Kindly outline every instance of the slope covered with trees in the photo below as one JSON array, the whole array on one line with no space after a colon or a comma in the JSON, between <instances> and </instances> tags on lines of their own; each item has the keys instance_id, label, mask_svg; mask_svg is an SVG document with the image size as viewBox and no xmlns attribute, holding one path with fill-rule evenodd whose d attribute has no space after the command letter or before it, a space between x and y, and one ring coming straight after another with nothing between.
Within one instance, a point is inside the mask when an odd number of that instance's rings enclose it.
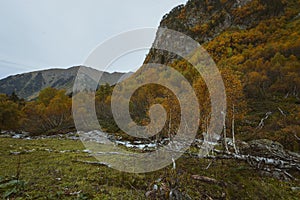
<instances>
[{"instance_id":1,"label":"slope covered with trees","mask_svg":"<svg viewBox=\"0 0 300 200\"><path fill-rule=\"evenodd\" d=\"M234 109L237 133L239 138L248 140L266 138L278 141L291 150L299 151L300 147L299 134L300 123L299 116L300 110L299 106L300 78L300 2L296 0L287 1L283 0L273 0L265 1L261 0L243 1L230 0L220 1L211 1L189 0L185 6L178 6L163 18L160 27L173 29L184 33L196 40L205 48L215 61L221 72L225 83L228 103L227 128L232 129L232 118ZM157 62L170 65L182 73L195 87L202 107L200 112L209 115L209 105L204 102L209 102L206 86L199 74L197 74L190 64L170 53L152 49L146 59L145 63ZM162 42L158 36L156 42ZM206 125L202 124L202 132ZM228 129L228 135L232 132Z\"/></svg>"}]
</instances>

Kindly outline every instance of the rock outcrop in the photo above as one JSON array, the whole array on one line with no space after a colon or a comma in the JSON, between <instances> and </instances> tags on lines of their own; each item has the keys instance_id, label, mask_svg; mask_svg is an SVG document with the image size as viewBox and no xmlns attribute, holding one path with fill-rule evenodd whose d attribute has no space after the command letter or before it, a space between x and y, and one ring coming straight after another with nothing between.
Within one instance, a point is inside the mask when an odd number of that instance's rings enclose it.
<instances>
[{"instance_id":1,"label":"rock outcrop","mask_svg":"<svg viewBox=\"0 0 300 200\"><path fill-rule=\"evenodd\" d=\"M285 12L286 4L279 0L209 0L205 1L201 0L189 0L186 5L181 5L175 8L168 14L164 16L160 24L160 28L166 28L181 32L189 36L201 44L205 43L212 40L224 31L231 29L241 29L243 30L251 28L259 24L263 20L281 16ZM168 64L179 57L170 53L157 50L153 48L148 55L144 63L155 63ZM158 32L154 43L161 43L167 36Z\"/></svg>"}]
</instances>

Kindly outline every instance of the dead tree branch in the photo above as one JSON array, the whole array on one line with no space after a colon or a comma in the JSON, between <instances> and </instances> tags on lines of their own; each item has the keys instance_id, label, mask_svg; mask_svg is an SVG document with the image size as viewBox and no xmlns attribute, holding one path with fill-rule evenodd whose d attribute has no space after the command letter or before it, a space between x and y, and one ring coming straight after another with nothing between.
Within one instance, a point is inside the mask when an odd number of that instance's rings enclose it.
<instances>
[{"instance_id":1,"label":"dead tree branch","mask_svg":"<svg viewBox=\"0 0 300 200\"><path fill-rule=\"evenodd\" d=\"M265 123L264 124L265 120L267 120L272 114L272 112L267 112L265 115L265 117L261 119L261 120L257 128L255 129L262 129L264 127Z\"/></svg>"}]
</instances>

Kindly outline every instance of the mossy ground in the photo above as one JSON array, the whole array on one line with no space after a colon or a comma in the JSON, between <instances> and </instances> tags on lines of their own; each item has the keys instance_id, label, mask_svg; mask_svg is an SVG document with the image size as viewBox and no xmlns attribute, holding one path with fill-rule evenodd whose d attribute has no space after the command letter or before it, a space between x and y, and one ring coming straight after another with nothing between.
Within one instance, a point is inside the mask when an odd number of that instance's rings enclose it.
<instances>
[{"instance_id":1,"label":"mossy ground","mask_svg":"<svg viewBox=\"0 0 300 200\"><path fill-rule=\"evenodd\" d=\"M83 153L84 147L80 141L52 139L34 140L25 140L5 138L0 138L0 176L2 180L15 179L20 165L20 179L26 182L24 188L20 189L18 193L13 195L10 199L122 199L145 199L145 193L151 189L152 185L158 178L167 177L170 181L178 179L179 190L186 193L193 199L207 199L210 197L214 199L299 199L300 195L300 191L294 191L290 188L300 186L299 181L287 182L280 181L269 177L263 177L255 170L251 168L245 163L232 160L223 161L219 160L212 163L209 169L205 169L211 161L207 160L201 160L194 158L183 157L177 161L177 168L176 173L172 172L171 166L156 172L144 174L130 174L117 171L107 167L75 162L77 160L95 161L93 157L90 157L87 153ZM192 179L191 175L198 175L207 176L216 179L224 184L215 185L202 182ZM11 152L23 152L34 149L34 151L15 155ZM297 177L300 178L299 174L293 174Z\"/></svg>"}]
</instances>

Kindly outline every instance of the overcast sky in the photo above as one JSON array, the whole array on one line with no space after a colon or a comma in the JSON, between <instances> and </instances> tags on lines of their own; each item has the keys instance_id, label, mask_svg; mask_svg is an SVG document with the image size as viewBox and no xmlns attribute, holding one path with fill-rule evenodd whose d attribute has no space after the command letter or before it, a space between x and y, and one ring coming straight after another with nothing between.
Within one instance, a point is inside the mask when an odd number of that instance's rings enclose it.
<instances>
[{"instance_id":1,"label":"overcast sky","mask_svg":"<svg viewBox=\"0 0 300 200\"><path fill-rule=\"evenodd\" d=\"M178 5L186 3L187 0L79 0L28 0L24 1L16 0L0 0L0 70L1 68L0 78L15 74L36 70L51 68L66 68L83 63L91 51L104 41L119 33L130 30L145 27L158 27L161 18L173 8ZM131 71L141 64L147 51L131 54L115 63L111 70L114 71Z\"/></svg>"}]
</instances>

